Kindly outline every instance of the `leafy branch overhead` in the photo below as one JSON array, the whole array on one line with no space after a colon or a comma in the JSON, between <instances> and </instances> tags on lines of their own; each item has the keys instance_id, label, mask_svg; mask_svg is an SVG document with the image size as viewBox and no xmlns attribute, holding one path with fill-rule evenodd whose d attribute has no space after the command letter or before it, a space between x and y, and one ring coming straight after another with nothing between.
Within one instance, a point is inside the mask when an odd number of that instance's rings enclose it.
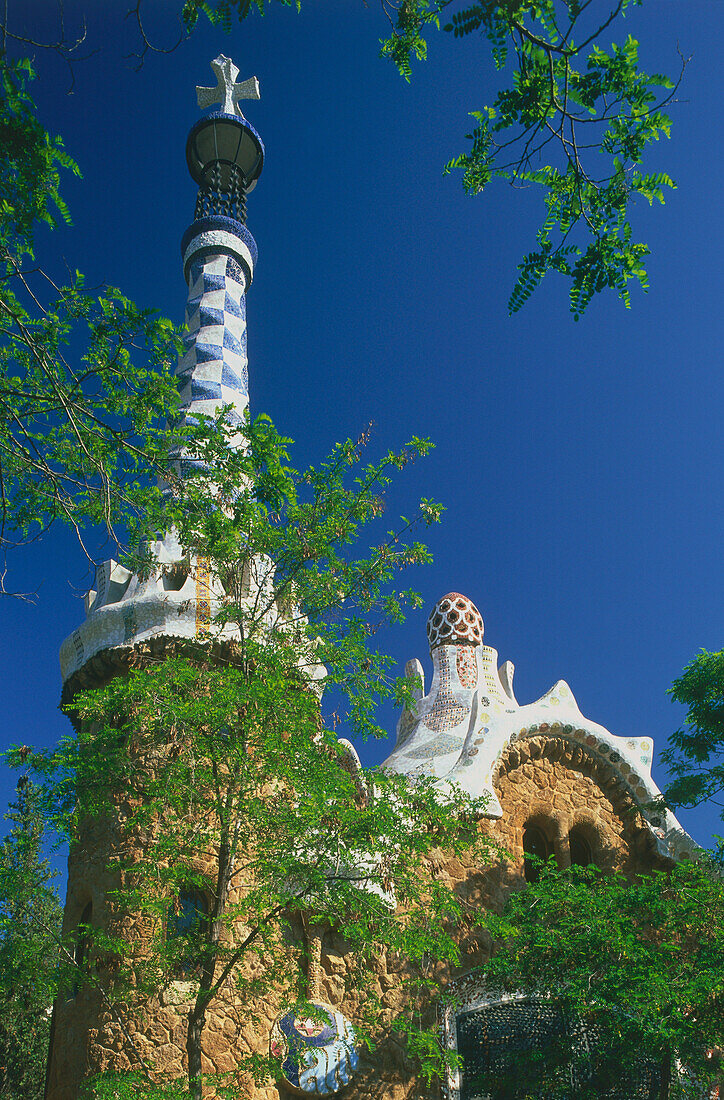
<instances>
[{"instance_id":1,"label":"leafy branch overhead","mask_svg":"<svg viewBox=\"0 0 724 1100\"><path fill-rule=\"evenodd\" d=\"M176 328L150 310L141 310L115 288L90 289L77 271L61 282L35 262L35 239L39 228L70 221L69 211L59 191L62 173L81 174L58 137L51 136L38 120L28 88L35 75L29 61L2 59L0 69L4 103L0 123L0 402L0 550L4 551L38 536L58 518L73 525L82 543L81 529L96 522L117 542L119 530L136 521L154 523L163 499L147 475L167 471L170 435L160 426L179 402L170 365L177 351Z\"/></svg>"},{"instance_id":2,"label":"leafy branch overhead","mask_svg":"<svg viewBox=\"0 0 724 1100\"><path fill-rule=\"evenodd\" d=\"M546 216L538 233L536 247L523 258L509 302L510 313L518 311L548 272L555 271L570 279L570 309L578 320L596 293L610 287L629 307L631 279L647 290L646 258L649 246L634 239L629 208L635 197L664 203L665 189L676 186L666 172L644 172L641 167L648 145L670 132L670 119L663 109L673 99L687 63L683 60L677 81L640 69L637 42L628 34L622 44L604 48L603 36L642 0L620 0L607 11L592 0L484 0L459 5L458 0L381 0L393 28L382 49L408 80L412 74L411 58L427 57L427 31L440 28L443 12L451 19L442 29L461 39L477 34L486 40L497 70L510 76L510 83L498 91L492 104L471 112L476 126L467 136L471 146L447 164L446 173L459 168L467 194L479 194L495 179L506 179L512 186L539 185L544 189Z\"/></svg>"},{"instance_id":3,"label":"leafy branch overhead","mask_svg":"<svg viewBox=\"0 0 724 1100\"><path fill-rule=\"evenodd\" d=\"M175 327L111 288L89 289L78 272L59 277L35 260L36 231L70 220L60 187L63 176L80 172L58 137L51 136L38 119L29 89L35 73L29 60L13 60L3 50L9 45L54 50L72 68L85 35L39 41L10 32L7 14L0 21L3 104L0 125L0 553L33 539L58 520L71 524L82 543L84 528L97 524L119 543L127 526L158 526L164 498L153 482L169 468L170 435L163 426L179 402L171 367L178 347ZM447 170L460 169L467 192L482 192L495 177L517 186L541 185L547 211L534 248L523 258L509 304L512 313L521 307L547 273L554 270L570 279L570 307L578 319L596 292L613 287L628 306L631 280L646 288L647 245L635 239L628 214L635 197L661 202L673 182L664 172L646 173L641 166L648 145L669 130L670 120L663 110L679 83L639 69L637 44L629 35L620 46L604 47L603 38L639 0L618 0L609 11L590 0L480 0L472 4L451 0L379 0L393 28L382 48L408 79L412 57L426 57L428 30L443 27L460 40L482 36L497 68L511 79L489 106L475 110L469 149L450 162ZM227 29L254 10L264 13L265 0L184 0L180 13L185 33L191 33L201 13ZM139 60L156 47L147 39L138 2L133 9L142 44ZM0 592L6 592L4 563L0 563ZM300 8L300 0L278 0L283 6Z\"/></svg>"},{"instance_id":4,"label":"leafy branch overhead","mask_svg":"<svg viewBox=\"0 0 724 1100\"><path fill-rule=\"evenodd\" d=\"M673 778L665 792L666 801L673 806L693 806L709 800L724 810L722 800L724 789L724 649L714 653L702 650L674 682L669 692L673 699L687 708L685 724L670 737L668 747L661 756Z\"/></svg>"}]
</instances>

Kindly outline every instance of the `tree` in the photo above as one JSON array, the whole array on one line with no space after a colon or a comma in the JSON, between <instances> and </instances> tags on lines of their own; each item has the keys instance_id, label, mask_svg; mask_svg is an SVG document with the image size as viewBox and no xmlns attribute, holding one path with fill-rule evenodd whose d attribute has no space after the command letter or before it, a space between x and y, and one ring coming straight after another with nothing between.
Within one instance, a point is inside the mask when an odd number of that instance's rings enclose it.
<instances>
[{"instance_id":1,"label":"tree","mask_svg":"<svg viewBox=\"0 0 724 1100\"><path fill-rule=\"evenodd\" d=\"M14 61L0 54L3 103L0 119L0 153L2 196L0 207L0 554L39 536L58 519L73 526L84 549L84 529L96 524L119 545L125 543L128 529L157 522L163 499L154 476L169 472L170 437L164 420L172 415L178 398L170 365L178 347L176 328L151 310L141 310L116 289L89 290L79 272L60 286L53 273L36 264L35 239L39 228L71 219L60 193L61 172L80 173L58 137L51 136L38 120L28 88L35 75L28 59ZM5 592L5 567L0 570L0 592Z\"/></svg>"},{"instance_id":2,"label":"tree","mask_svg":"<svg viewBox=\"0 0 724 1100\"><path fill-rule=\"evenodd\" d=\"M644 173L640 168L647 145L670 132L671 121L661 108L672 99L679 84L660 74L648 75L639 68L638 44L629 34L622 45L603 49L603 34L627 9L630 0L619 0L605 15L589 0L515 0L511 2L436 0L403 0L394 10L392 35L382 48L408 79L411 73L410 56L426 57L425 29L439 26L442 11L453 16L444 29L459 38L477 34L486 39L496 68L503 72L511 59L511 83L498 91L493 104L470 112L476 123L468 137L471 149L450 161L445 171L460 169L467 194L479 194L497 177L519 186L534 184L544 187L546 215L537 237L537 247L519 263L520 274L509 301L509 312L519 310L546 274L555 271L571 279L570 310L578 321L595 294L610 287L630 307L629 281L634 280L647 290L645 260L649 247L633 240L628 206L636 196L664 203L664 188L675 184L664 172Z\"/></svg>"},{"instance_id":3,"label":"tree","mask_svg":"<svg viewBox=\"0 0 724 1100\"><path fill-rule=\"evenodd\" d=\"M407 697L412 689L389 679L388 661L369 648L370 616L396 620L415 595L390 588L395 571L427 559L427 550L411 536L417 522L435 522L440 508L422 500L419 515L383 537L368 556L355 557L349 548L363 526L378 522L390 473L428 449L420 439L368 466L359 467L362 442L341 444L321 467L298 474L288 466L287 444L263 416L243 431L244 444L232 450L222 418L197 455L202 472L184 484L174 512L180 539L222 579L227 598L205 641L78 698L73 706L81 727L53 753L32 758L56 825L73 846L109 821L122 821L119 844L107 848L118 875L109 918L95 947L97 977L111 997L141 1014L175 975L194 982L187 1030L188 1090L201 1098L204 1029L208 1013L233 978L240 1003L250 1005L274 990L313 1014L315 952L320 951L317 929L332 925L353 959L345 974L346 994L362 993L354 1019L360 1041L371 1046L382 1024L405 1036L423 1077L442 1071L444 1060L432 1009L441 971L460 959L452 929L462 916L464 902L430 873L425 859L432 849L486 851L475 820L483 806L453 792L443 796L430 778L411 785L403 777L363 772L351 747L323 723L319 687L347 700L346 719L358 736L381 735L372 710L379 697ZM393 1021L369 983L373 962L385 950L404 993L405 1007ZM281 1060L249 1052L238 1071L262 1080ZM150 1060L138 1047L133 1053L141 1091L153 1087Z\"/></svg>"},{"instance_id":4,"label":"tree","mask_svg":"<svg viewBox=\"0 0 724 1100\"><path fill-rule=\"evenodd\" d=\"M58 947L62 909L52 882L54 875L42 854L44 826L39 789L22 775L17 786L17 797L5 819L13 824L0 849L0 987L3 1009L0 1025L0 1096L7 1100L21 1100L42 1095L43 1090L51 1019L50 1011L55 994L59 959Z\"/></svg>"},{"instance_id":5,"label":"tree","mask_svg":"<svg viewBox=\"0 0 724 1100\"><path fill-rule=\"evenodd\" d=\"M486 923L498 946L484 974L489 988L538 995L559 1008L562 1023L556 1041L530 1060L532 1097L560 1097L562 1084L574 1076L577 1097L653 1096L671 1099L707 1096L722 1074L711 1051L724 1043L724 888L720 875L705 860L689 861L628 881L620 874L609 876L592 867L559 871L552 862L542 866L539 881L510 897L502 917L491 917ZM637 1091L636 1075L650 1083L643 1092Z\"/></svg>"},{"instance_id":6,"label":"tree","mask_svg":"<svg viewBox=\"0 0 724 1100\"><path fill-rule=\"evenodd\" d=\"M621 45L606 45L605 34L642 0L614 0L607 11L586 0L379 0L392 32L382 44L382 55L391 58L407 81L412 77L412 59L427 58L427 33L441 28L441 16L451 19L442 28L460 39L477 34L486 41L486 54L500 73L509 72L510 82L498 90L492 103L469 112L474 120L469 150L451 160L444 171L461 169L463 186L469 195L481 194L495 178L519 187L535 184L543 188L546 214L537 236L537 246L518 264L520 274L509 299L509 312L519 311L546 274L555 271L570 279L570 308L577 321L596 293L612 288L629 308L631 280L648 289L645 261L649 246L634 240L629 211L635 197L664 203L665 190L676 185L664 171L645 172L640 168L649 144L670 133L671 119L662 109L674 98L686 64L684 58L676 82L661 74L647 74L639 66L637 41L629 34ZM255 8L263 14L266 0L186 0L182 16L190 32L202 13L228 29L234 16L243 19Z\"/></svg>"},{"instance_id":7,"label":"tree","mask_svg":"<svg viewBox=\"0 0 724 1100\"><path fill-rule=\"evenodd\" d=\"M693 806L708 800L722 807L720 799L724 786L724 763L721 759L724 748L724 651L712 652L702 650L675 681L669 691L673 699L688 708L684 726L669 737L669 746L661 756L674 777L665 792L666 801L673 806Z\"/></svg>"}]
</instances>

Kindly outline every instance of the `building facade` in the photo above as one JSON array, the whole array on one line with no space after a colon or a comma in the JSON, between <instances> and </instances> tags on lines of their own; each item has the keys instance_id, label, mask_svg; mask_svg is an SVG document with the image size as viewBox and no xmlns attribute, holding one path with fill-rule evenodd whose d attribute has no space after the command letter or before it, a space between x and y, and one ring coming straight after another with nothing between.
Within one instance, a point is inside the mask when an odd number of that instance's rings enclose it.
<instances>
[{"instance_id":1,"label":"building facade","mask_svg":"<svg viewBox=\"0 0 724 1100\"><path fill-rule=\"evenodd\" d=\"M529 858L554 855L561 866L589 863L634 874L691 853L692 842L669 813L653 814L648 808L659 793L651 777L653 746L649 738L619 738L581 714L570 687L561 679L536 702L519 704L513 690L513 667L484 642L483 617L467 597L451 592L438 601L427 623L433 671L429 689L425 691L425 670L419 659L407 663L413 701L399 719L395 748L383 767L411 777L426 775L488 800L479 828L509 854L485 868L454 858L442 859L434 872L476 906L495 910L535 872ZM261 173L264 151L259 135L238 110L239 99L259 97L255 80L236 83L238 69L222 56L213 63L218 87L198 89L200 107L220 105L192 128L187 147L188 168L199 187L195 218L182 240L184 274L188 285L186 347L177 369L184 415L214 412L224 404L239 423L248 406L245 297L253 278L257 247L246 226L246 197ZM184 642L202 640L219 649L234 642L234 625L208 633L224 597L223 586L204 559L186 552L172 531L152 548L158 568L141 577L110 560L101 566L86 600L86 619L61 646L64 699L168 653L183 652ZM75 1100L84 1078L107 1069L132 1070L137 1052L162 1075L180 1077L185 1067L186 1020L194 983L179 979L127 1014L112 1012L95 985L82 984L56 1003L45 1100ZM346 948L331 928L320 933L315 996L328 1012L336 1053L325 1052L324 1071L266 1085L239 1084L244 1100L276 1100L289 1094L338 1095L363 1100L399 1100L446 1095L452 1100L477 1100L464 1072L431 1086L420 1084L404 1051L391 1037L381 1042L373 1057L355 1053L350 1031L361 1004L345 992ZM465 968L446 977L450 995L442 1026L444 1041L476 1063L481 1021L498 1020L498 1034L513 1034L518 1027L549 1027L544 1011L519 998L497 998L476 979L491 947L482 937L462 942ZM110 929L114 915L108 899L118 882L108 865L119 852L132 856L119 819L95 825L71 853L64 930L76 938L78 959L83 960L85 926ZM267 1050L298 1024L274 998L253 1007L239 1003L231 981L211 1014L204 1039L204 1072L233 1073L240 1055ZM381 957L373 981L391 1020L400 999L400 971L393 961ZM303 928L289 950L302 950ZM189 459L178 455L179 471Z\"/></svg>"}]
</instances>

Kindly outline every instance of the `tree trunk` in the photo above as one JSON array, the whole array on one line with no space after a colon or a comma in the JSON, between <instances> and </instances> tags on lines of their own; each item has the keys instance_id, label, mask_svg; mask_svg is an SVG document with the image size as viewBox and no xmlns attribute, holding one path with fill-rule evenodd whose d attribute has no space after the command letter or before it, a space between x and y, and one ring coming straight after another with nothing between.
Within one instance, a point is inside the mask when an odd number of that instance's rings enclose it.
<instances>
[{"instance_id":1,"label":"tree trunk","mask_svg":"<svg viewBox=\"0 0 724 1100\"><path fill-rule=\"evenodd\" d=\"M659 1096L659 1100L669 1100L669 1096L671 1079L672 1062L671 1055L666 1055L661 1064L661 1071Z\"/></svg>"},{"instance_id":2,"label":"tree trunk","mask_svg":"<svg viewBox=\"0 0 724 1100\"><path fill-rule=\"evenodd\" d=\"M213 986L221 932L221 917L224 911L231 877L232 865L231 853L227 833L223 829L219 850L216 898L205 937L204 952L199 989L194 1005L189 1012L186 1047L188 1063L189 1088L193 1100L202 1100L202 1036L209 1004L212 998L210 992Z\"/></svg>"},{"instance_id":3,"label":"tree trunk","mask_svg":"<svg viewBox=\"0 0 724 1100\"><path fill-rule=\"evenodd\" d=\"M197 1003L189 1014L189 1020L186 1045L188 1061L189 1089L193 1100L202 1100L202 1078L201 1041L206 1011L205 1006L199 1007Z\"/></svg>"}]
</instances>

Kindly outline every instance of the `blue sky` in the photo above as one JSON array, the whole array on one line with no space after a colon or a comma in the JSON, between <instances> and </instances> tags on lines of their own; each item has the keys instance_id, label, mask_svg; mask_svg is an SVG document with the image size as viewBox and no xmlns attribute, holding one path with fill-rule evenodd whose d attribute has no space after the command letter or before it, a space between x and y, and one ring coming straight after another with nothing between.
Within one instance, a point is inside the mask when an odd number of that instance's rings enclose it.
<instances>
[{"instance_id":1,"label":"blue sky","mask_svg":"<svg viewBox=\"0 0 724 1100\"><path fill-rule=\"evenodd\" d=\"M244 108L266 144L265 172L249 200L248 223L260 250L248 307L252 411L265 411L297 444L296 465L319 461L334 443L374 424L371 455L420 434L436 442L433 454L401 475L389 498L389 524L422 495L445 503L444 523L429 534L435 562L408 578L424 595L425 609L379 638L401 667L413 655L427 662L425 619L435 600L451 588L469 595L484 616L487 642L516 664L517 698L528 703L564 677L585 714L619 735L652 735L659 751L683 717L665 690L700 648L722 648L722 393L720 344L722 9L717 0L647 0L624 25L640 41L644 68L674 73L680 51L692 56L673 114L672 139L656 145L645 166L671 174L679 184L663 208L637 207L633 231L651 246L649 294L633 290L631 311L611 295L595 300L579 324L569 315L565 282L550 281L511 319L505 308L520 257L532 246L543 205L539 194L496 184L483 197L467 198L456 175L442 177L442 165L464 147L469 111L493 101L496 77L482 42L433 35L428 62L416 66L409 86L377 52L386 24L374 0L307 0L300 15L276 5L226 35L204 25L174 53L150 53L139 73L128 55L139 45L123 1L87 5L89 59L76 63L73 95L63 63L39 54L36 100L48 129L62 133L85 178L65 183L74 226L43 236L38 258L53 271L81 268L90 284L109 283L180 322L186 298L178 244L193 215L195 189L183 160L186 133L196 119L195 84L213 84L209 61L222 51L260 80L262 100ZM59 710L58 647L83 615L81 597L91 578L69 534L58 532L10 560L14 587L38 593L37 603L4 600L2 641L4 742L48 745L70 728ZM681 813L682 822L704 845L721 827L716 808ZM156 44L172 44L171 4L148 3L146 21ZM38 35L54 32L52 4L31 2L15 15ZM369 764L384 758L388 748L373 743L362 750ZM66 25L77 25L82 5L66 2ZM5 773L0 800L12 793L13 777ZM389 710L382 719L393 734L396 716Z\"/></svg>"}]
</instances>

